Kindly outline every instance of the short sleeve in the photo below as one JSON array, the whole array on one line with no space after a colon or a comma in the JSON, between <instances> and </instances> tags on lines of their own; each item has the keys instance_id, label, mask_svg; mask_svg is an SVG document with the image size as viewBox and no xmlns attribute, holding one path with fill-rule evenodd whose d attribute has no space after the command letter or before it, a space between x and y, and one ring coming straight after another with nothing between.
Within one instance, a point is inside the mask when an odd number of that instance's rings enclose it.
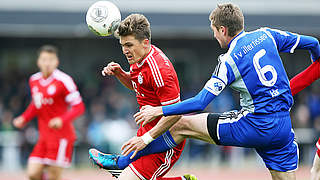
<instances>
[{"instance_id":1,"label":"short sleeve","mask_svg":"<svg viewBox=\"0 0 320 180\"><path fill-rule=\"evenodd\" d=\"M226 86L230 84L235 81L235 77L231 67L227 62L223 60L223 55L220 55L218 61L218 63L211 77L207 82L204 87L207 90L216 96L220 94Z\"/></svg>"}]
</instances>

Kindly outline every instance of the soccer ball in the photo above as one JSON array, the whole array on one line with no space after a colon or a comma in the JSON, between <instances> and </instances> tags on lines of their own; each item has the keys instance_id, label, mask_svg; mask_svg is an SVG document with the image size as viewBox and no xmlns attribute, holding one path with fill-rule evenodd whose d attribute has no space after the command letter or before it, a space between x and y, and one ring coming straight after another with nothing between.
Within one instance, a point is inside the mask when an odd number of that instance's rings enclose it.
<instances>
[{"instance_id":1,"label":"soccer ball","mask_svg":"<svg viewBox=\"0 0 320 180\"><path fill-rule=\"evenodd\" d=\"M100 36L109 36L113 34L115 32L119 25L121 20L121 15L119 10L117 6L112 3L108 1L98 1L90 6L87 12L86 17L86 21L88 26L91 31Z\"/></svg>"}]
</instances>

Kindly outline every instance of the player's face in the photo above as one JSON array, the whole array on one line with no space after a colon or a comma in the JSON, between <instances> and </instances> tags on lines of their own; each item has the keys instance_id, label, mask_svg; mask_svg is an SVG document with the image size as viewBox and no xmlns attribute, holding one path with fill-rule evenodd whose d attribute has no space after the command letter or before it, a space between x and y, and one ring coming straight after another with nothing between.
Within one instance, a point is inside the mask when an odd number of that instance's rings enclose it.
<instances>
[{"instance_id":1,"label":"player's face","mask_svg":"<svg viewBox=\"0 0 320 180\"><path fill-rule=\"evenodd\" d=\"M228 46L227 37L226 28L222 26L220 27L222 28L217 29L215 25L211 24L211 28L213 31L215 39L217 39L217 40L219 43L221 48L227 48Z\"/></svg>"},{"instance_id":2,"label":"player's face","mask_svg":"<svg viewBox=\"0 0 320 180\"><path fill-rule=\"evenodd\" d=\"M142 60L148 54L149 50L149 40L146 39L141 41L137 40L134 35L129 35L125 36L120 36L120 43L122 47L123 54L125 55L127 59L129 64L133 64L138 62Z\"/></svg>"},{"instance_id":3,"label":"player's face","mask_svg":"<svg viewBox=\"0 0 320 180\"><path fill-rule=\"evenodd\" d=\"M52 73L57 67L59 63L59 61L57 55L54 53L52 53L44 51L40 53L37 62L37 64L44 77L47 77L51 75Z\"/></svg>"}]
</instances>

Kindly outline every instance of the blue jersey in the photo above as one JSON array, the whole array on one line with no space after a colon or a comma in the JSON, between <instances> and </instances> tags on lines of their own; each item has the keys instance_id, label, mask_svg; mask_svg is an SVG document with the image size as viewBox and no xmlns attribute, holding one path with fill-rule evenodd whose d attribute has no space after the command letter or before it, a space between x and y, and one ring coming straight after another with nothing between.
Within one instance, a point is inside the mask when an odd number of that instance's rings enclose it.
<instances>
[{"instance_id":1,"label":"blue jersey","mask_svg":"<svg viewBox=\"0 0 320 180\"><path fill-rule=\"evenodd\" d=\"M288 111L293 104L293 100L287 76L278 52L288 52L293 53L295 49L305 49L310 51L312 61L316 61L320 56L320 46L317 39L309 36L299 35L274 29L266 28L262 28L252 32L242 32L232 39L229 45L229 49L227 53L222 55L218 58L218 64L211 78L206 84L204 88L194 97L172 105L162 107L163 115L183 114L202 110L228 85L235 90L240 92L240 104L243 109L251 113L269 114L275 112Z\"/></svg>"},{"instance_id":2,"label":"blue jersey","mask_svg":"<svg viewBox=\"0 0 320 180\"><path fill-rule=\"evenodd\" d=\"M270 113L289 110L293 103L293 99L290 88L288 79L280 57L278 52L289 52L293 53L299 42L300 36L292 33L266 28L262 28L252 32L243 32L237 35L229 44L229 49L227 53L222 55L218 59L218 64L211 78L205 86L205 89L217 96L224 88L224 87L228 85L235 90L240 92L240 104L244 110L246 110L252 113Z\"/></svg>"},{"instance_id":3,"label":"blue jersey","mask_svg":"<svg viewBox=\"0 0 320 180\"><path fill-rule=\"evenodd\" d=\"M219 115L212 114L207 116L207 126L211 137L217 144L245 147L254 147L262 158L269 169L285 172L295 170L298 163L298 147L294 141L294 134L292 130L291 121L289 111L293 103L293 100L287 76L278 52L288 52L293 53L295 49L306 49L310 51L312 60L317 60L320 56L320 46L317 39L307 36L300 35L268 28L262 28L252 32L242 32L232 39L229 45L229 50L218 58L218 64L211 78L200 92L196 96L175 104L162 107L163 115L183 114L201 110L203 110L227 85L240 92L240 104L243 108L241 112L226 113Z\"/></svg>"}]
</instances>

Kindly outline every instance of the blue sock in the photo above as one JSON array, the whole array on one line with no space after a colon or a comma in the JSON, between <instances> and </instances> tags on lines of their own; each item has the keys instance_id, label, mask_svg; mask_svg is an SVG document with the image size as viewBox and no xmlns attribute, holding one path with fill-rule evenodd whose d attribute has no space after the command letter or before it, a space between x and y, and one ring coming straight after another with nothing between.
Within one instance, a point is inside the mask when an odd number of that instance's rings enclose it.
<instances>
[{"instance_id":1,"label":"blue sock","mask_svg":"<svg viewBox=\"0 0 320 180\"><path fill-rule=\"evenodd\" d=\"M139 151L133 159L130 159L131 155L135 152L131 152L129 155L125 156L120 156L117 162L117 164L120 169L124 169L125 168L131 163L143 156L145 156L151 154L159 153L164 152L173 148L177 145L170 133L169 130L162 135L157 138L145 147L143 150Z\"/></svg>"}]
</instances>

